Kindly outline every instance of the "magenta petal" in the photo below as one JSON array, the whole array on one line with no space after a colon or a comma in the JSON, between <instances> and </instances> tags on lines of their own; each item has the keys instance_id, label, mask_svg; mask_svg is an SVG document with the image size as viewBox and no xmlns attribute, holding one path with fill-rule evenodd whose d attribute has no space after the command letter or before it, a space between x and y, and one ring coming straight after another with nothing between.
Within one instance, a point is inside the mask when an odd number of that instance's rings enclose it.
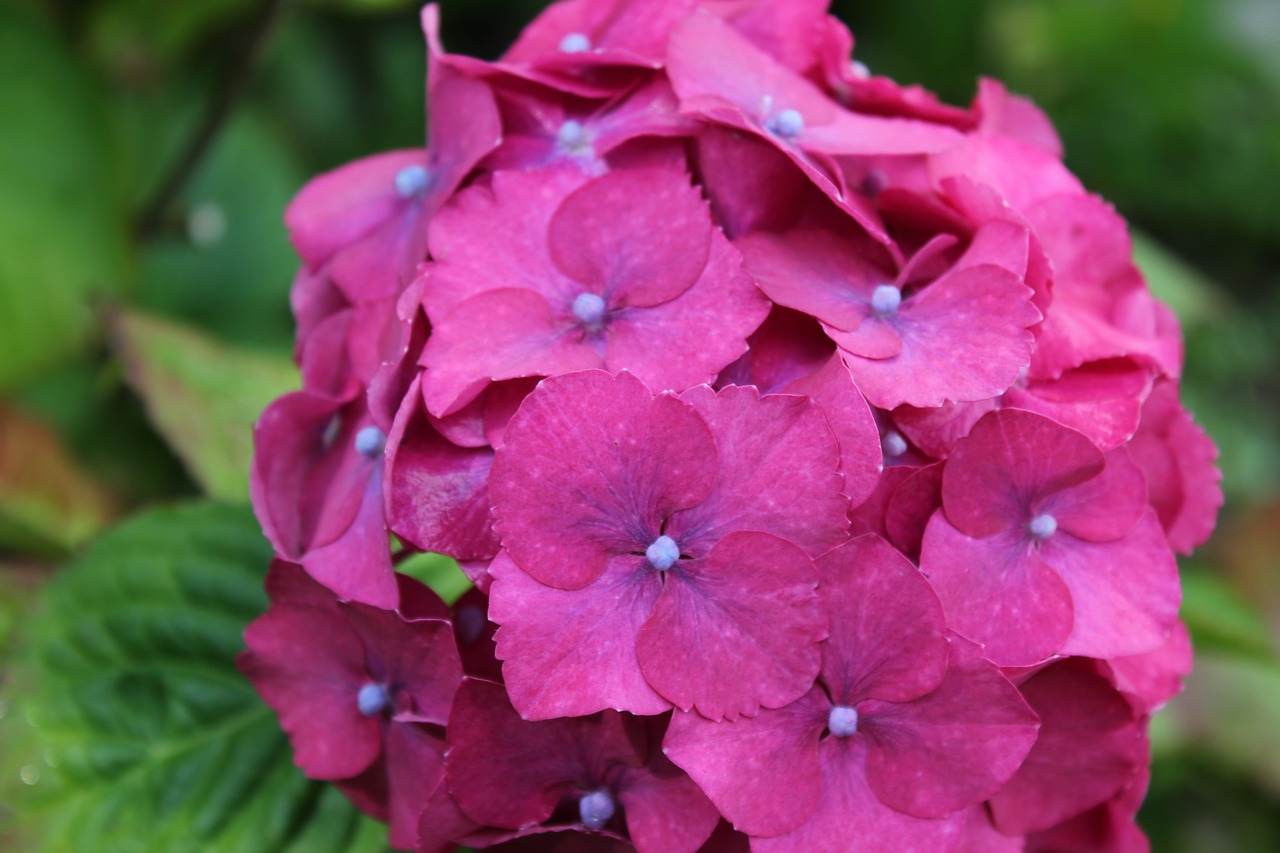
<instances>
[{"instance_id":1,"label":"magenta petal","mask_svg":"<svg viewBox=\"0 0 1280 853\"><path fill-rule=\"evenodd\" d=\"M842 491L849 499L850 506L856 506L864 501L874 489L883 467L883 458L875 422L868 404L857 388L842 360L833 353L817 371L793 381L778 390L786 394L799 394L807 396L822 409L839 444L842 472L844 479Z\"/></svg>"},{"instance_id":2,"label":"magenta petal","mask_svg":"<svg viewBox=\"0 0 1280 853\"><path fill-rule=\"evenodd\" d=\"M883 804L868 785L863 769L865 749L853 739L829 738L820 745L819 757L822 791L817 807L805 823L781 836L752 839L752 853L850 853L850 839L857 839L855 850L873 851L890 850L900 853L933 853L953 849L965 823L961 813L938 820L927 820L904 814Z\"/></svg>"},{"instance_id":3,"label":"magenta petal","mask_svg":"<svg viewBox=\"0 0 1280 853\"><path fill-rule=\"evenodd\" d=\"M1137 523L1147 505L1147 486L1142 472L1133 462L1124 448L1117 448L1106 455L1106 467L1098 476L1053 494L1035 510L1053 515L1059 529L1078 538L1096 542L1110 541L1124 535Z\"/></svg>"},{"instance_id":4,"label":"magenta petal","mask_svg":"<svg viewBox=\"0 0 1280 853\"><path fill-rule=\"evenodd\" d=\"M414 850L417 842L419 817L426 806L432 790L442 782L445 770L444 752L445 744L442 738L424 727L409 723L395 723L387 727L385 750L386 770L390 784L388 843L397 850Z\"/></svg>"},{"instance_id":5,"label":"magenta petal","mask_svg":"<svg viewBox=\"0 0 1280 853\"><path fill-rule=\"evenodd\" d=\"M664 752L693 778L721 812L736 828L753 835L777 835L801 824L814 810L821 792L818 763L819 737L825 726L830 705L819 686L815 686L795 702L777 710L764 709L756 716L714 723L694 713L674 713L664 744Z\"/></svg>"},{"instance_id":6,"label":"magenta petal","mask_svg":"<svg viewBox=\"0 0 1280 853\"><path fill-rule=\"evenodd\" d=\"M1014 774L1037 738L1038 719L1013 686L994 666L982 659L980 649L954 637L946 677L935 691L914 701L899 705L877 702L859 704L859 727L868 736L867 780L879 799L895 809L921 817L939 817L985 800Z\"/></svg>"},{"instance_id":7,"label":"magenta petal","mask_svg":"<svg viewBox=\"0 0 1280 853\"><path fill-rule=\"evenodd\" d=\"M919 570L881 538L865 534L829 552L816 560L820 576L820 593L830 615L830 639L822 646L822 679L836 704L847 704L865 698L905 702L932 691L941 683L947 666L948 647L942 605Z\"/></svg>"},{"instance_id":8,"label":"magenta petal","mask_svg":"<svg viewBox=\"0 0 1280 853\"><path fill-rule=\"evenodd\" d=\"M793 544L768 534L736 531L719 540L703 560L682 561L668 572L650 618L639 632L637 652L645 678L663 696L686 711L692 707L711 720L754 714L760 706L778 708L801 696L814 681L821 659L818 643L827 636L827 616L815 589L816 579L810 559ZM646 564L636 570L653 571Z\"/></svg>"},{"instance_id":9,"label":"magenta petal","mask_svg":"<svg viewBox=\"0 0 1280 853\"><path fill-rule=\"evenodd\" d=\"M1070 588L1075 610L1075 627L1062 652L1104 658L1145 653L1161 646L1174 622L1181 597L1176 562L1153 511L1148 509L1133 530L1121 538L1100 544L1075 539L1066 534L1056 534L1041 545L1042 556Z\"/></svg>"},{"instance_id":10,"label":"magenta petal","mask_svg":"<svg viewBox=\"0 0 1280 853\"><path fill-rule=\"evenodd\" d=\"M449 789L465 816L483 825L516 829L548 819L562 796L580 784L601 783L611 772L623 767L639 767L644 763L627 731L623 717L612 710L586 718L529 722L517 715L500 685L467 678L458 692L448 728L448 753L447 776Z\"/></svg>"},{"instance_id":11,"label":"magenta petal","mask_svg":"<svg viewBox=\"0 0 1280 853\"><path fill-rule=\"evenodd\" d=\"M844 358L861 390L872 404L889 410L903 404L924 407L936 406L946 401L972 401L997 396L1013 384L1019 371L1030 362L1032 335L1027 329L1040 319L1040 312L1030 303L1031 290L1009 271L992 265L982 265L950 273L905 299L897 313L879 321L892 327L902 341L901 353L882 359L863 357L856 353L866 344L854 332L849 336L850 353ZM845 348L843 334L828 331L839 347Z\"/></svg>"},{"instance_id":12,"label":"magenta petal","mask_svg":"<svg viewBox=\"0 0 1280 853\"><path fill-rule=\"evenodd\" d=\"M636 169L609 173L576 190L561 203L549 225L548 246L551 257L561 272L603 296L608 304L645 307L669 301L688 289L702 272L707 262L713 225L699 191L690 185L687 175L670 170Z\"/></svg>"},{"instance_id":13,"label":"magenta petal","mask_svg":"<svg viewBox=\"0 0 1280 853\"><path fill-rule=\"evenodd\" d=\"M407 394L388 438L386 463L390 482L386 497L386 509L392 531L419 549L446 554L460 560L487 559L498 551L498 543L489 523L488 477L494 453L488 448L462 448L448 442L431 426L420 404L416 380Z\"/></svg>"},{"instance_id":14,"label":"magenta petal","mask_svg":"<svg viewBox=\"0 0 1280 853\"><path fill-rule=\"evenodd\" d=\"M841 492L839 447L821 409L803 397L787 395L760 395L753 386L730 386L716 392L707 386L698 386L680 396L700 414L715 438L720 466L714 489L700 505L672 516L667 532L698 557L714 542L732 531L750 530L772 533L802 548L813 557L846 540L848 501Z\"/></svg>"},{"instance_id":15,"label":"magenta petal","mask_svg":"<svg viewBox=\"0 0 1280 853\"><path fill-rule=\"evenodd\" d=\"M504 552L492 563L489 618L500 626L495 636L498 657L504 661L503 674L512 702L527 720L589 714L605 708L618 708L638 714L658 714L670 708L670 703L653 690L642 673L636 651L636 639L651 614L661 588L655 572L639 557L616 557L605 572L584 588L568 591L541 584L521 570Z\"/></svg>"},{"instance_id":16,"label":"magenta petal","mask_svg":"<svg viewBox=\"0 0 1280 853\"><path fill-rule=\"evenodd\" d=\"M1074 617L1071 590L1020 533L998 534L985 539L973 539L951 526L943 512L937 512L928 524L923 541L920 566L943 602L949 627L984 645L987 658L1002 666L1031 665L1058 651L1071 633Z\"/></svg>"},{"instance_id":17,"label":"magenta petal","mask_svg":"<svg viewBox=\"0 0 1280 853\"><path fill-rule=\"evenodd\" d=\"M943 500L948 520L967 535L981 537L1026 524L1039 509L1039 503L1054 492L1080 484L1102 472L1106 459L1087 438L1040 415L1018 410L999 410L984 415L955 450L944 469Z\"/></svg>"},{"instance_id":18,"label":"magenta petal","mask_svg":"<svg viewBox=\"0 0 1280 853\"><path fill-rule=\"evenodd\" d=\"M990 803L995 824L1006 834L1021 834L1046 829L1108 799L1134 776L1144 758L1143 728L1127 701L1099 676L1057 665L1032 677L1021 688L1026 699L1042 719L1041 732L1025 763Z\"/></svg>"},{"instance_id":19,"label":"magenta petal","mask_svg":"<svg viewBox=\"0 0 1280 853\"><path fill-rule=\"evenodd\" d=\"M711 835L720 819L719 813L703 792L687 774L673 764L654 743L648 765L643 768L625 768L616 783L618 796L624 811L628 833L640 853L695 853Z\"/></svg>"},{"instance_id":20,"label":"magenta petal","mask_svg":"<svg viewBox=\"0 0 1280 853\"><path fill-rule=\"evenodd\" d=\"M680 391L709 381L747 349L746 341L768 314L769 304L740 266L740 256L722 235L714 234L707 266L698 281L672 301L648 308L623 309L611 318L605 330L605 366L612 372L627 369L655 389Z\"/></svg>"},{"instance_id":21,"label":"magenta petal","mask_svg":"<svg viewBox=\"0 0 1280 853\"><path fill-rule=\"evenodd\" d=\"M461 303L435 325L421 357L427 369L423 379L423 395L429 411L437 417L454 413L474 399L490 381L552 375L603 366L603 360L571 318L557 311L542 295L527 290L511 288L484 292Z\"/></svg>"},{"instance_id":22,"label":"magenta petal","mask_svg":"<svg viewBox=\"0 0 1280 853\"><path fill-rule=\"evenodd\" d=\"M641 553L659 536L662 520L705 499L714 482L718 455L710 430L692 407L669 395L652 396L643 383L625 372L614 379L602 371L586 371L547 379L528 396L508 426L503 447L497 451L490 486L495 522L508 553L525 571L542 581L566 588L580 588L599 576L615 553Z\"/></svg>"},{"instance_id":23,"label":"magenta petal","mask_svg":"<svg viewBox=\"0 0 1280 853\"><path fill-rule=\"evenodd\" d=\"M320 547L311 549L299 560L309 574L346 600L357 601L392 610L398 605L398 590L390 558L387 530L383 515L382 472L376 469L365 486L358 513L349 526L338 538Z\"/></svg>"},{"instance_id":24,"label":"magenta petal","mask_svg":"<svg viewBox=\"0 0 1280 853\"><path fill-rule=\"evenodd\" d=\"M419 722L446 725L456 689L461 682L463 674L451 624L447 621L436 619L405 621L399 615L365 605L344 603L339 606L359 635L370 661L377 664L372 675L393 685L392 719L398 722Z\"/></svg>"}]
</instances>

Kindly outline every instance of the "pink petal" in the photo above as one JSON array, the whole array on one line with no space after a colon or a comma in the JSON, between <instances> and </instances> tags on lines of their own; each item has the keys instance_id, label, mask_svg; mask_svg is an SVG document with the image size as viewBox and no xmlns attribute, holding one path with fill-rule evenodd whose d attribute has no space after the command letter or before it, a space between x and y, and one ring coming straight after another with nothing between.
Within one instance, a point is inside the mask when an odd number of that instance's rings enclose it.
<instances>
[{"instance_id":1,"label":"pink petal","mask_svg":"<svg viewBox=\"0 0 1280 853\"><path fill-rule=\"evenodd\" d=\"M628 833L637 850L643 853L695 853L711 835L720 819L719 813L699 787L664 755L654 743L648 765L642 769L625 768L617 781L617 793L625 815Z\"/></svg>"},{"instance_id":2,"label":"pink petal","mask_svg":"<svg viewBox=\"0 0 1280 853\"><path fill-rule=\"evenodd\" d=\"M1075 609L1075 626L1062 652L1104 658L1145 653L1160 648L1175 621L1181 597L1176 562L1153 511L1148 509L1135 527L1122 538L1099 544L1076 539L1062 532L1043 542L1041 556L1062 578L1070 590Z\"/></svg>"},{"instance_id":3,"label":"pink petal","mask_svg":"<svg viewBox=\"0 0 1280 853\"><path fill-rule=\"evenodd\" d=\"M812 685L820 664L819 642L827 635L826 611L814 590L816 579L810 559L791 543L767 534L735 532L720 539L705 558L682 562L667 572L651 616L638 633L637 654L646 680L663 696L685 711L694 706L701 715L713 720L755 714L761 705L777 709L799 697ZM641 564L636 571L653 572L649 566Z\"/></svg>"},{"instance_id":4,"label":"pink petal","mask_svg":"<svg viewBox=\"0 0 1280 853\"><path fill-rule=\"evenodd\" d=\"M609 306L647 307L667 302L683 293L698 279L707 263L713 224L698 189L691 187L687 176L674 171L637 169L609 173L576 190L563 201L551 219L547 240L552 259L561 272L604 297Z\"/></svg>"},{"instance_id":5,"label":"pink petal","mask_svg":"<svg viewBox=\"0 0 1280 853\"><path fill-rule=\"evenodd\" d=\"M1167 642L1157 650L1140 655L1116 657L1108 662L1116 688L1138 698L1147 713L1155 713L1183 689L1183 679L1191 672L1193 653L1190 636L1184 624L1180 621L1174 623Z\"/></svg>"},{"instance_id":6,"label":"pink petal","mask_svg":"<svg viewBox=\"0 0 1280 853\"><path fill-rule=\"evenodd\" d=\"M667 394L653 397L643 383L625 372L615 378L597 370L546 379L525 401L509 425L504 446L497 451L490 487L495 523L511 557L536 579L566 588L580 588L598 577L615 554L641 552L661 533L661 523L677 511L701 503L713 487L717 465L716 446L708 427L692 407Z\"/></svg>"},{"instance_id":7,"label":"pink petal","mask_svg":"<svg viewBox=\"0 0 1280 853\"><path fill-rule=\"evenodd\" d=\"M386 492L386 511L392 531L419 549L445 554L461 560L485 559L497 552L498 544L489 521L488 479L494 453L488 448L462 448L449 443L432 428L419 401L416 380L405 399L388 438L386 464L389 483Z\"/></svg>"},{"instance_id":8,"label":"pink petal","mask_svg":"<svg viewBox=\"0 0 1280 853\"><path fill-rule=\"evenodd\" d=\"M958 444L944 471L943 500L948 520L960 530L972 536L982 537L1023 526L1039 511L1040 503L1059 491L1083 483L1104 471L1105 456L1083 435L1030 412L1007 409L988 413L971 429L968 438Z\"/></svg>"},{"instance_id":9,"label":"pink petal","mask_svg":"<svg viewBox=\"0 0 1280 853\"><path fill-rule=\"evenodd\" d=\"M866 698L905 702L936 689L946 673L948 649L942 604L918 569L887 543L875 535L863 535L829 552L816 560L820 576L820 595L830 614L831 635L822 648L822 679L834 703L847 704Z\"/></svg>"},{"instance_id":10,"label":"pink petal","mask_svg":"<svg viewBox=\"0 0 1280 853\"><path fill-rule=\"evenodd\" d=\"M662 589L654 571L639 557L616 557L604 572L585 588L566 591L542 584L522 571L504 552L492 563L489 618L501 626L496 633L497 657L504 661L503 674L512 702L527 720L589 714L605 708L624 709L637 714L660 714L671 705L652 689L642 673L636 650L637 639Z\"/></svg>"},{"instance_id":11,"label":"pink petal","mask_svg":"<svg viewBox=\"0 0 1280 853\"><path fill-rule=\"evenodd\" d=\"M973 539L951 526L943 512L937 512L927 526L921 550L921 568L942 601L949 626L969 638L985 645L986 657L1001 666L1031 665L1058 651L1071 633L1074 619L1072 593L1063 579L1020 534L999 534L983 539Z\"/></svg>"},{"instance_id":12,"label":"pink petal","mask_svg":"<svg viewBox=\"0 0 1280 853\"><path fill-rule=\"evenodd\" d=\"M1059 529L1085 541L1103 542L1118 538L1131 530L1146 509L1147 486L1142 472L1133 462L1124 448L1118 448L1106 454L1106 466L1098 476L1055 493L1044 500L1036 511L1052 514Z\"/></svg>"},{"instance_id":13,"label":"pink petal","mask_svg":"<svg viewBox=\"0 0 1280 853\"><path fill-rule=\"evenodd\" d=\"M573 318L547 302L540 294L523 289L512 288L483 292L461 303L434 325L421 359L427 369L423 379L423 396L431 413L440 416L452 414L473 400L491 381L550 375L601 367L605 363Z\"/></svg>"},{"instance_id":14,"label":"pink petal","mask_svg":"<svg viewBox=\"0 0 1280 853\"><path fill-rule=\"evenodd\" d=\"M1102 679L1090 673L1075 671L1060 663L1036 675L1022 686L1024 696L1042 720L1040 734L1025 763L1001 791L991 798L990 805L996 827L1008 834L1020 834L1048 828L1109 798L1134 776L1143 757L1143 730L1128 703Z\"/></svg>"},{"instance_id":15,"label":"pink petal","mask_svg":"<svg viewBox=\"0 0 1280 853\"><path fill-rule=\"evenodd\" d=\"M385 751L387 774L389 781L388 844L399 851L416 849L419 817L426 806L432 790L442 782L445 771L445 744L443 738L424 727L409 723L394 723L387 727Z\"/></svg>"},{"instance_id":16,"label":"pink petal","mask_svg":"<svg viewBox=\"0 0 1280 853\"><path fill-rule=\"evenodd\" d=\"M813 811L822 792L819 771L819 737L825 726L830 706L820 687L815 686L796 701L778 710L763 709L757 716L713 723L695 713L674 713L664 744L664 753L694 779L719 810L737 828L752 835L776 835L800 825Z\"/></svg>"},{"instance_id":17,"label":"pink petal","mask_svg":"<svg viewBox=\"0 0 1280 853\"><path fill-rule=\"evenodd\" d=\"M870 787L882 802L900 811L920 817L939 817L986 800L1016 772L1037 738L1038 719L1013 686L994 666L982 659L980 649L954 637L946 676L936 690L914 701L898 705L880 701L859 704L859 728L868 738L866 774Z\"/></svg>"},{"instance_id":18,"label":"pink petal","mask_svg":"<svg viewBox=\"0 0 1280 853\"><path fill-rule=\"evenodd\" d=\"M746 530L767 532L782 537L814 557L846 539L848 501L841 493L838 444L821 409L803 397L784 395L760 396L753 386L730 386L715 392L708 386L697 386L680 396L701 416L715 438L719 467L714 489L699 505L673 515L667 533L699 557L710 545L730 532Z\"/></svg>"},{"instance_id":19,"label":"pink petal","mask_svg":"<svg viewBox=\"0 0 1280 853\"><path fill-rule=\"evenodd\" d=\"M985 399L999 394L1012 385L1020 369L1029 363L1032 337L1026 329L1040 319L1039 311L1029 302L1032 291L1006 270L988 264L952 272L904 300L898 312L879 321L891 327L902 340L902 352L885 359L857 356L857 338L849 341L856 348L844 358L861 390L873 404L889 410L903 404L926 407L939 405L947 400L964 401ZM845 347L843 334L829 332L839 347Z\"/></svg>"},{"instance_id":20,"label":"pink petal","mask_svg":"<svg viewBox=\"0 0 1280 853\"><path fill-rule=\"evenodd\" d=\"M376 469L367 481L356 517L339 537L320 547L311 549L301 557L300 562L309 574L344 599L362 602L386 609L394 609L398 603L398 590L391 562L387 530L383 515L382 472Z\"/></svg>"},{"instance_id":21,"label":"pink petal","mask_svg":"<svg viewBox=\"0 0 1280 853\"><path fill-rule=\"evenodd\" d=\"M848 853L851 839L857 839L859 849L901 851L905 853L933 853L954 848L963 827L963 814L958 814L939 820L927 820L906 815L883 804L868 785L863 770L865 749L853 739L831 737L822 743L819 752L822 792L817 808L805 823L785 834L766 838L752 838L752 853L790 853L802 850L808 853Z\"/></svg>"}]
</instances>

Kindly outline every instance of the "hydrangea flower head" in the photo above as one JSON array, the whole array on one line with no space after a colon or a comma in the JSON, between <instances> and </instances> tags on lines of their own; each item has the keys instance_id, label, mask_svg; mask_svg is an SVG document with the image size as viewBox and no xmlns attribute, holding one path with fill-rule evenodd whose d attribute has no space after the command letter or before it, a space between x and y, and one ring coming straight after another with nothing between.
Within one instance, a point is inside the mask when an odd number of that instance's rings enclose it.
<instances>
[{"instance_id":1,"label":"hydrangea flower head","mask_svg":"<svg viewBox=\"0 0 1280 853\"><path fill-rule=\"evenodd\" d=\"M985 79L967 107L875 74L852 56L853 36L818 0L564 0L551 4L495 62L446 52L435 6L424 8L430 117L423 147L377 154L312 180L285 216L302 264L292 295L303 388L272 403L256 427L251 497L279 559L268 580L272 608L248 629L242 667L289 732L298 764L389 824L392 845L414 850L865 851L1143 850L1135 817L1148 781L1150 716L1178 692L1191 663L1175 560L1207 540L1222 499L1213 445L1178 401L1183 352L1175 318L1146 288L1122 217L1067 171L1052 123L1030 102ZM416 551L453 557L474 586L450 606L397 570Z\"/></svg>"}]
</instances>

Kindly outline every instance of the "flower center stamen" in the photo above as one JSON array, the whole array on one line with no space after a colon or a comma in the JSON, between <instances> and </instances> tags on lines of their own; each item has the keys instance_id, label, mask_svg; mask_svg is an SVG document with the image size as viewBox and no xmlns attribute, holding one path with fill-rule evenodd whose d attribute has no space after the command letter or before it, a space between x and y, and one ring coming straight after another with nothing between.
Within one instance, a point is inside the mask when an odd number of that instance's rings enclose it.
<instances>
[{"instance_id":1,"label":"flower center stamen","mask_svg":"<svg viewBox=\"0 0 1280 853\"><path fill-rule=\"evenodd\" d=\"M853 707L837 705L830 709L827 728L834 737L847 737L857 733L858 713Z\"/></svg>"},{"instance_id":2,"label":"flower center stamen","mask_svg":"<svg viewBox=\"0 0 1280 853\"><path fill-rule=\"evenodd\" d=\"M574 315L581 323L590 328L598 328L602 323L606 310L606 304L603 298L595 293L585 292L578 295L573 302L572 311Z\"/></svg>"},{"instance_id":3,"label":"flower center stamen","mask_svg":"<svg viewBox=\"0 0 1280 853\"><path fill-rule=\"evenodd\" d=\"M1053 535L1056 531L1058 526L1055 518L1051 515L1046 513L1037 516L1029 523L1028 527L1032 535L1038 539L1044 540Z\"/></svg>"},{"instance_id":4,"label":"flower center stamen","mask_svg":"<svg viewBox=\"0 0 1280 853\"><path fill-rule=\"evenodd\" d=\"M579 811L582 822L585 827L592 830L600 830L605 826L615 813L616 805L614 798L607 790L601 789L585 795L579 800Z\"/></svg>"},{"instance_id":5,"label":"flower center stamen","mask_svg":"<svg viewBox=\"0 0 1280 853\"><path fill-rule=\"evenodd\" d=\"M396 175L394 181L397 193L403 198L410 198L420 194L426 187L428 183L428 173L425 167L421 165L415 164L402 168Z\"/></svg>"},{"instance_id":6,"label":"flower center stamen","mask_svg":"<svg viewBox=\"0 0 1280 853\"><path fill-rule=\"evenodd\" d=\"M897 311L901 303L901 292L897 287L887 284L876 285L871 298L871 306L874 313L879 316L892 314Z\"/></svg>"},{"instance_id":7,"label":"flower center stamen","mask_svg":"<svg viewBox=\"0 0 1280 853\"><path fill-rule=\"evenodd\" d=\"M670 569L678 560L680 556L679 548L676 542L669 536L661 535L648 546L645 552L646 558L653 568L664 572Z\"/></svg>"},{"instance_id":8,"label":"flower center stamen","mask_svg":"<svg viewBox=\"0 0 1280 853\"><path fill-rule=\"evenodd\" d=\"M592 46L589 38L585 34L579 33L568 33L561 41L559 45L559 50L564 53L580 53L590 50Z\"/></svg>"},{"instance_id":9,"label":"flower center stamen","mask_svg":"<svg viewBox=\"0 0 1280 853\"><path fill-rule=\"evenodd\" d=\"M373 716L382 712L389 704L390 698L385 686L377 683L370 682L360 688L357 695L357 705L361 714L365 716Z\"/></svg>"},{"instance_id":10,"label":"flower center stamen","mask_svg":"<svg viewBox=\"0 0 1280 853\"><path fill-rule=\"evenodd\" d=\"M384 452L386 443L386 436L379 427L370 425L363 428L355 435L354 446L357 453L368 458L375 458Z\"/></svg>"},{"instance_id":11,"label":"flower center stamen","mask_svg":"<svg viewBox=\"0 0 1280 853\"><path fill-rule=\"evenodd\" d=\"M882 449L883 453L886 458L896 458L901 456L907 451L908 447L907 442L901 434L894 430L888 430L882 438Z\"/></svg>"}]
</instances>

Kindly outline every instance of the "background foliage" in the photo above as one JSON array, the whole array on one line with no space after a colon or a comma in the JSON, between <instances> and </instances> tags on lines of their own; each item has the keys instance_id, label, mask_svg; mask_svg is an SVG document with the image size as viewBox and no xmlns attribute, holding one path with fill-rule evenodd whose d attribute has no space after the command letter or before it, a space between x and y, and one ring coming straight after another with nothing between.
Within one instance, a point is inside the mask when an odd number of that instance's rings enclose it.
<instances>
[{"instance_id":1,"label":"background foliage","mask_svg":"<svg viewBox=\"0 0 1280 853\"><path fill-rule=\"evenodd\" d=\"M279 220L283 206L307 176L370 152L422 143L424 58L414 3L396 0L0 0L0 845L14 850L382 850L381 832L332 792L302 780L269 713L231 668L241 627L265 605L260 588L268 553L245 507L250 424L265 402L294 384L287 293L295 262ZM1132 221L1140 266L1181 317L1187 336L1186 400L1220 445L1228 500L1216 538L1185 565L1185 615L1197 644L1197 667L1185 692L1154 720L1155 769L1143 821L1159 851L1280 850L1280 378L1280 52L1280 5L1271 0L926 0L835 2L834 7L859 36L856 55L878 73L925 84L953 103L968 102L979 74L995 75L1044 106L1062 131L1069 166ZM534 0L443 0L444 33L449 49L493 58L543 4Z\"/></svg>"}]
</instances>

